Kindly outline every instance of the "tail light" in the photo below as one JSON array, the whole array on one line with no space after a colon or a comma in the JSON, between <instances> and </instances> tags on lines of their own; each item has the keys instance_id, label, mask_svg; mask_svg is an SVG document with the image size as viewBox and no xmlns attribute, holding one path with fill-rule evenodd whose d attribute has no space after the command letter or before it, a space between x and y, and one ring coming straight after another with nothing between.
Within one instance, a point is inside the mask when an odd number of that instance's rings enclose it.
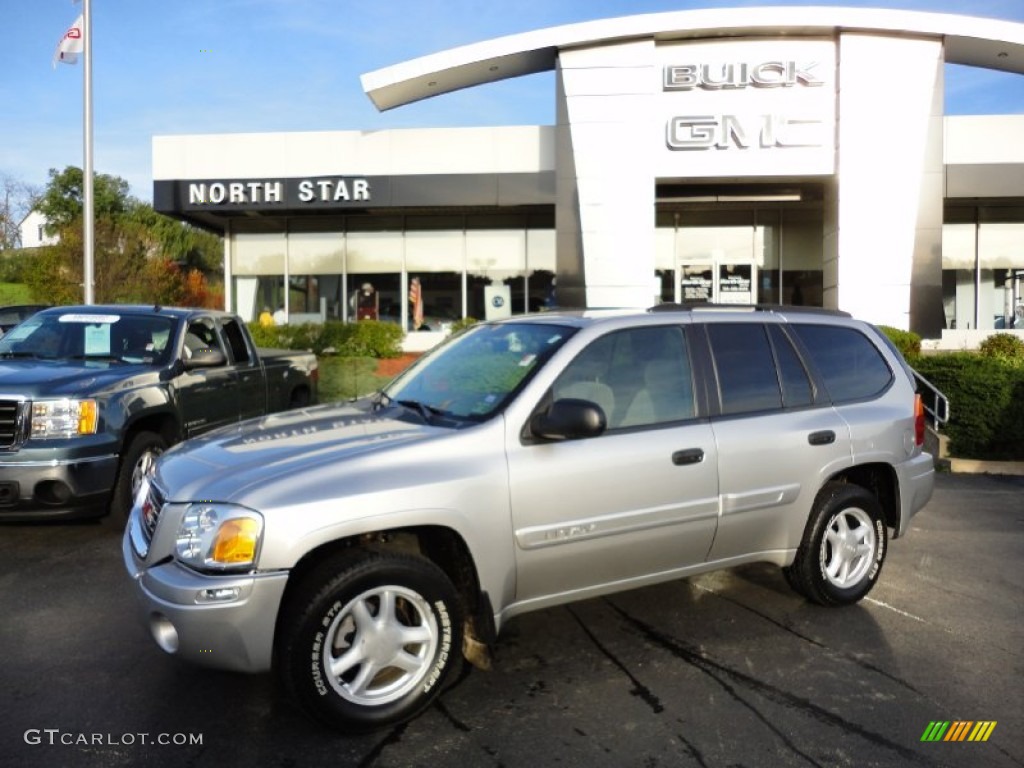
<instances>
[{"instance_id":1,"label":"tail light","mask_svg":"<svg viewBox=\"0 0 1024 768\"><path fill-rule=\"evenodd\" d=\"M916 394L914 406L915 428L915 442L917 446L923 445L925 436L925 416L922 398L920 394Z\"/></svg>"}]
</instances>

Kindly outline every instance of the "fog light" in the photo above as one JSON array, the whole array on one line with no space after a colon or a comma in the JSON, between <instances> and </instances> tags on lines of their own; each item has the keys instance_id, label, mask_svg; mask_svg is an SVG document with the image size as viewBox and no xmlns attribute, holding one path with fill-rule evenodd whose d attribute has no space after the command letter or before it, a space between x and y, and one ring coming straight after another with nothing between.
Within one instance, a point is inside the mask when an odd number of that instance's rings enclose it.
<instances>
[{"instance_id":1,"label":"fog light","mask_svg":"<svg viewBox=\"0 0 1024 768\"><path fill-rule=\"evenodd\" d=\"M150 630L155 641L161 649L170 654L177 653L179 646L179 641L178 634L174 626L169 619L161 614L153 614L150 619Z\"/></svg>"},{"instance_id":2,"label":"fog light","mask_svg":"<svg viewBox=\"0 0 1024 768\"><path fill-rule=\"evenodd\" d=\"M239 597L240 591L238 587L227 587L225 588L212 588L201 590L197 595L196 603L202 603L225 602L233 601Z\"/></svg>"}]
</instances>

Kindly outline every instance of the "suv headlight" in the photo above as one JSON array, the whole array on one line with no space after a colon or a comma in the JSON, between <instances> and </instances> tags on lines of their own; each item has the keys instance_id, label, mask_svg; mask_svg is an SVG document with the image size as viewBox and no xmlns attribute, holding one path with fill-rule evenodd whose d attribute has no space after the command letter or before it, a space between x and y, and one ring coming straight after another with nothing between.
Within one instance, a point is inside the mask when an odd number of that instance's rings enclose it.
<instances>
[{"instance_id":1,"label":"suv headlight","mask_svg":"<svg viewBox=\"0 0 1024 768\"><path fill-rule=\"evenodd\" d=\"M231 571L249 570L255 565L263 532L263 518L259 513L246 508L228 504L210 503L192 503L185 511L178 529L176 541L176 556L179 561L198 570Z\"/></svg>"},{"instance_id":2,"label":"suv headlight","mask_svg":"<svg viewBox=\"0 0 1024 768\"><path fill-rule=\"evenodd\" d=\"M97 401L92 399L65 399L41 400L33 401L31 407L31 425L30 438L44 439L49 438L68 438L96 433L98 425L98 408Z\"/></svg>"}]
</instances>

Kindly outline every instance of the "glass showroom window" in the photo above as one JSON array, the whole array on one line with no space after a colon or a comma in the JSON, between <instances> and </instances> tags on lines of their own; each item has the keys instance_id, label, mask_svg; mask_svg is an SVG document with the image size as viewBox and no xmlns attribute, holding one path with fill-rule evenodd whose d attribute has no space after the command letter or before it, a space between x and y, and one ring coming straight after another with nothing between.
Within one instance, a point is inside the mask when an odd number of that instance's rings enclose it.
<instances>
[{"instance_id":1,"label":"glass showroom window","mask_svg":"<svg viewBox=\"0 0 1024 768\"><path fill-rule=\"evenodd\" d=\"M979 324L991 320L991 329L1024 329L1024 228L1024 223L991 222L981 224L979 234L979 268L980 278L979 307L982 312L979 318Z\"/></svg>"},{"instance_id":2,"label":"glass showroom window","mask_svg":"<svg viewBox=\"0 0 1024 768\"><path fill-rule=\"evenodd\" d=\"M976 292L976 236L977 228L974 223L946 223L943 227L942 237L943 287L943 301L946 329L969 329L977 327L975 292Z\"/></svg>"},{"instance_id":3,"label":"glass showroom window","mask_svg":"<svg viewBox=\"0 0 1024 768\"><path fill-rule=\"evenodd\" d=\"M288 282L289 286L287 312L291 322L322 322L326 320L340 320L343 315L344 294L343 283L345 241L340 222L291 221L288 239ZM315 227L323 227L325 231L315 231Z\"/></svg>"},{"instance_id":4,"label":"glass showroom window","mask_svg":"<svg viewBox=\"0 0 1024 768\"><path fill-rule=\"evenodd\" d=\"M350 219L346 243L347 287L346 316L349 320L372 319L396 323L401 323L404 298L402 288L403 238L400 219L390 217L386 220L364 222L357 219ZM357 227L372 227L377 227L376 231L355 231Z\"/></svg>"},{"instance_id":5,"label":"glass showroom window","mask_svg":"<svg viewBox=\"0 0 1024 768\"><path fill-rule=\"evenodd\" d=\"M463 300L464 240L462 229L462 217L408 217L406 221L405 245L407 322L407 330L443 330L462 317Z\"/></svg>"},{"instance_id":6,"label":"glass showroom window","mask_svg":"<svg viewBox=\"0 0 1024 768\"><path fill-rule=\"evenodd\" d=\"M274 227L279 231L236 231L232 240L231 255L235 311L246 321L254 321L265 307L272 312L285 304L284 285L286 242L282 222L272 223L268 221L255 225L264 228Z\"/></svg>"},{"instance_id":7,"label":"glass showroom window","mask_svg":"<svg viewBox=\"0 0 1024 768\"><path fill-rule=\"evenodd\" d=\"M942 248L943 256L943 303L947 328L991 330L1024 329L1024 209L1017 207L991 208L954 208L947 211L947 222L943 228Z\"/></svg>"},{"instance_id":8,"label":"glass showroom window","mask_svg":"<svg viewBox=\"0 0 1024 768\"><path fill-rule=\"evenodd\" d=\"M478 229L466 231L467 281L468 285L467 308L468 315L482 320L508 316L522 313L526 306L526 229Z\"/></svg>"},{"instance_id":9,"label":"glass showroom window","mask_svg":"<svg viewBox=\"0 0 1024 768\"><path fill-rule=\"evenodd\" d=\"M530 228L526 230L527 262L526 290L527 295L525 311L532 312L554 309L558 307L557 288L555 278L556 260L555 256L556 240L552 220L551 228L543 229ZM519 309L514 304L513 313L518 313Z\"/></svg>"}]
</instances>

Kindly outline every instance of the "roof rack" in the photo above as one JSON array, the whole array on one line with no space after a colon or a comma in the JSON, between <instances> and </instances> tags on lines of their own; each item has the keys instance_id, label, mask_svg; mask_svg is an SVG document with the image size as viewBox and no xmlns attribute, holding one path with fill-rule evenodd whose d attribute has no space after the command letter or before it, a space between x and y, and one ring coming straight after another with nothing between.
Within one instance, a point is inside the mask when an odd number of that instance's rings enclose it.
<instances>
[{"instance_id":1,"label":"roof rack","mask_svg":"<svg viewBox=\"0 0 1024 768\"><path fill-rule=\"evenodd\" d=\"M731 304L718 304L710 302L697 302L683 303L665 302L648 308L647 312L670 312L699 310L704 311L737 311L784 312L788 314L814 314L844 317L851 317L850 313L840 310L800 305L766 304L749 305Z\"/></svg>"}]
</instances>

